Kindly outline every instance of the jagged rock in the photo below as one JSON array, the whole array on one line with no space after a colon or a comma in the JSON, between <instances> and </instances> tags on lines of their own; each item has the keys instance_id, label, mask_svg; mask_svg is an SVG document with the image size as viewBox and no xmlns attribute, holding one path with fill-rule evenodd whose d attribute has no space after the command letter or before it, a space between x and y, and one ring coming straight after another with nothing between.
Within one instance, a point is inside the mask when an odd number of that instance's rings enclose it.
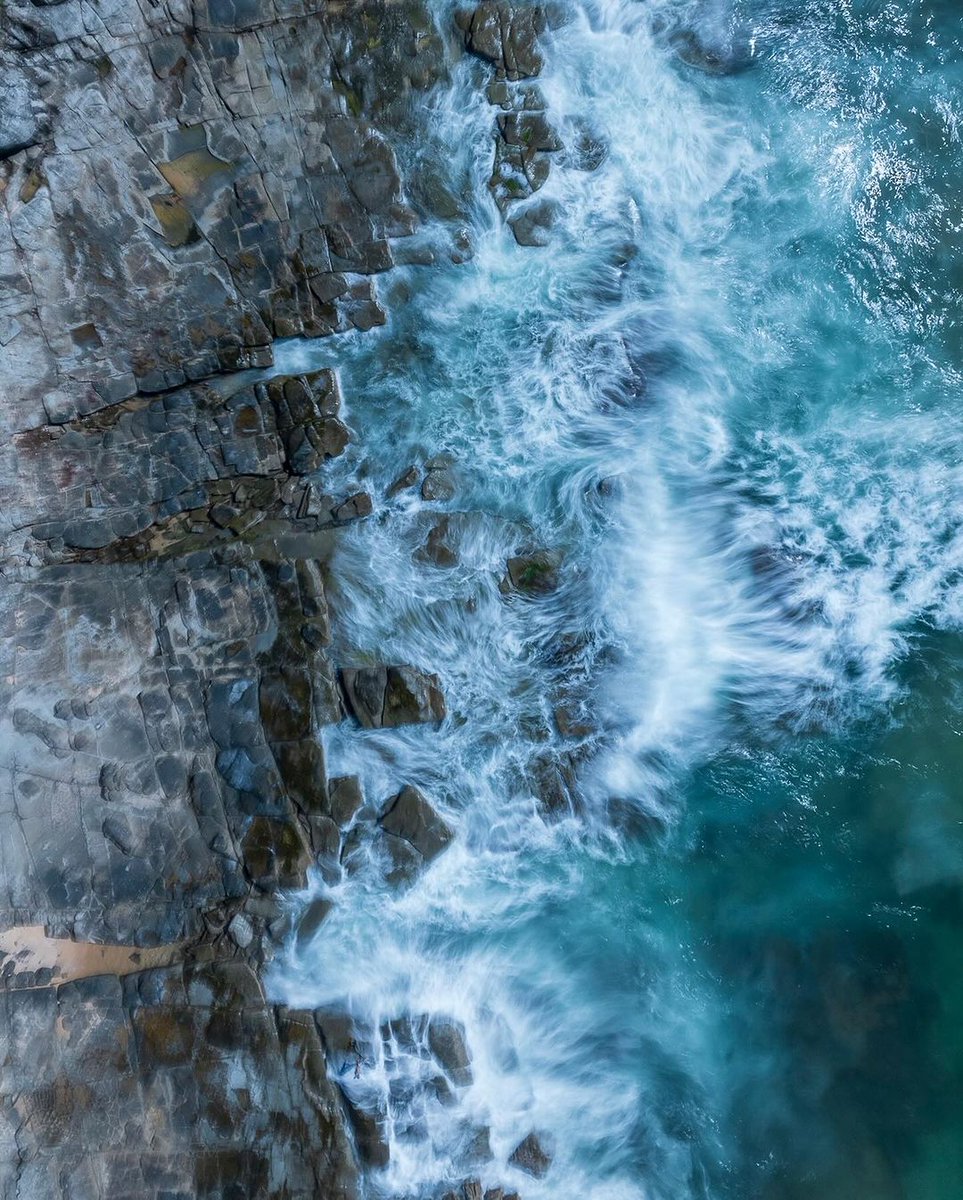
<instances>
[{"instance_id":1,"label":"jagged rock","mask_svg":"<svg viewBox=\"0 0 963 1200\"><path fill-rule=\"evenodd\" d=\"M380 845L386 854L388 859L385 880L394 887L401 887L414 881L425 865L425 859L415 847L407 840L382 830L380 838Z\"/></svg>"},{"instance_id":2,"label":"jagged rock","mask_svg":"<svg viewBox=\"0 0 963 1200\"><path fill-rule=\"evenodd\" d=\"M563 145L556 132L552 127L543 111L523 111L511 112L499 116L497 124L501 136L508 145L520 147L532 153L539 152L554 152L562 149Z\"/></svg>"},{"instance_id":3,"label":"jagged rock","mask_svg":"<svg viewBox=\"0 0 963 1200\"><path fill-rule=\"evenodd\" d=\"M432 1054L456 1086L467 1086L472 1082L471 1057L466 1043L464 1026L453 1018L433 1017L428 1025L428 1043Z\"/></svg>"},{"instance_id":4,"label":"jagged rock","mask_svg":"<svg viewBox=\"0 0 963 1200\"><path fill-rule=\"evenodd\" d=\"M529 554L512 557L507 563L508 579L511 588L532 596L541 596L554 591L559 585L559 570L562 560L561 556L557 551L540 550Z\"/></svg>"},{"instance_id":5,"label":"jagged rock","mask_svg":"<svg viewBox=\"0 0 963 1200\"><path fill-rule=\"evenodd\" d=\"M409 666L345 668L338 673L348 713L355 717L363 728L389 728L409 724L442 721L446 714L446 708L438 677Z\"/></svg>"},{"instance_id":6,"label":"jagged rock","mask_svg":"<svg viewBox=\"0 0 963 1200\"><path fill-rule=\"evenodd\" d=\"M371 496L363 491L349 497L334 509L333 516L338 522L348 522L364 518L373 512L373 504Z\"/></svg>"},{"instance_id":7,"label":"jagged rock","mask_svg":"<svg viewBox=\"0 0 963 1200\"><path fill-rule=\"evenodd\" d=\"M392 498L401 492L417 486L420 475L416 467L412 466L408 468L391 484L386 493L388 498Z\"/></svg>"},{"instance_id":8,"label":"jagged rock","mask_svg":"<svg viewBox=\"0 0 963 1200\"><path fill-rule=\"evenodd\" d=\"M389 139L444 69L446 49L422 0L378 10L384 40L369 36L370 7L298 12L256 0L200 0L188 6L7 2L2 19L0 146L4 176L0 239L9 260L0 329L4 590L0 634L4 694L0 788L0 917L5 928L27 917L75 941L176 951L175 964L56 986L40 975L21 994L0 990L5 1067L18 1153L0 1167L0 1184L28 1200L57 1195L284 1196L352 1200L358 1194L357 1163L313 1018L269 1004L251 967L285 930L277 889L302 886L314 855L338 856L341 821L352 821L361 798L348 787L328 795L316 726L340 716L323 588L315 564L285 559L286 536L307 555L329 552L317 531L366 511L358 496L346 512L312 475L348 444L332 372L199 383L219 374L271 367L275 338L368 329L386 320L372 273L392 265L391 242L414 228Z\"/></svg>"},{"instance_id":9,"label":"jagged rock","mask_svg":"<svg viewBox=\"0 0 963 1200\"><path fill-rule=\"evenodd\" d=\"M415 848L425 861L431 861L447 848L454 836L453 830L437 813L420 790L408 785L396 796L378 822L385 832L405 841Z\"/></svg>"},{"instance_id":10,"label":"jagged rock","mask_svg":"<svg viewBox=\"0 0 963 1200\"><path fill-rule=\"evenodd\" d=\"M13 54L0 51L0 64L4 85L0 92L0 161L42 141L47 132L48 124L38 96L27 74L17 63Z\"/></svg>"},{"instance_id":11,"label":"jagged rock","mask_svg":"<svg viewBox=\"0 0 963 1200\"><path fill-rule=\"evenodd\" d=\"M254 928L249 918L243 914L238 913L231 920L228 926L228 931L232 939L241 950L248 949L254 940L255 934Z\"/></svg>"},{"instance_id":12,"label":"jagged rock","mask_svg":"<svg viewBox=\"0 0 963 1200\"><path fill-rule=\"evenodd\" d=\"M453 498L455 494L455 485L450 469L446 467L439 467L428 470L422 483L421 492L422 498L427 501L447 501Z\"/></svg>"},{"instance_id":13,"label":"jagged rock","mask_svg":"<svg viewBox=\"0 0 963 1200\"><path fill-rule=\"evenodd\" d=\"M548 1139L543 1135L531 1132L522 1140L509 1157L509 1164L519 1168L535 1178L542 1178L547 1174L553 1159L553 1153Z\"/></svg>"}]
</instances>

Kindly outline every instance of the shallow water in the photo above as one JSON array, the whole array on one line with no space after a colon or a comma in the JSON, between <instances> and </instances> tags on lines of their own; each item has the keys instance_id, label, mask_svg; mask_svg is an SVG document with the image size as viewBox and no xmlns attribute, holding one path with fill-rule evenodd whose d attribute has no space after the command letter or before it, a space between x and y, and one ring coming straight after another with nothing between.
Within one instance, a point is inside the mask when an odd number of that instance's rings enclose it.
<instances>
[{"instance_id":1,"label":"shallow water","mask_svg":"<svg viewBox=\"0 0 963 1200\"><path fill-rule=\"evenodd\" d=\"M487 195L492 121L482 64L464 60L427 120L438 142L407 151L443 168L464 203L463 219L429 229L441 262L396 270L389 325L376 332L281 348L279 367L338 364L357 442L337 470L380 496L407 465L445 451L456 456L457 496L441 506L404 493L344 536L333 576L339 639L383 661L409 661L441 673L451 713L441 730L325 731L330 773L360 773L373 812L404 783L417 783L458 829L457 841L406 893L387 890L373 864L339 883L314 882L336 905L315 939L280 962L273 987L289 1003L348 1008L362 1025L435 1012L465 1022L474 1079L447 1108L425 1092L426 1060L378 1036L345 1086L388 1113L392 1162L368 1178L373 1194L433 1196L468 1175L516 1187L527 1197L949 1200L963 1192L963 977L957 952L963 912L963 803L959 791L963 697L960 369L961 24L952 4L858 2L690 4L598 0L567 5L568 21L548 35L541 89L566 144L585 121L609 148L596 172L557 162L543 193L559 203L549 249L517 248ZM498 591L508 555L540 545L565 553L559 591L535 600ZM574 811L547 815L538 800L551 754L573 754ZM444 571L412 559L441 510L449 512L460 564ZM530 1128L555 1142L555 1164L536 1181L506 1163ZM580 699L595 731L564 742L552 718L555 705ZM682 30L734 70L708 74L679 59ZM468 231L474 256L448 264L444 248Z\"/></svg>"}]
</instances>

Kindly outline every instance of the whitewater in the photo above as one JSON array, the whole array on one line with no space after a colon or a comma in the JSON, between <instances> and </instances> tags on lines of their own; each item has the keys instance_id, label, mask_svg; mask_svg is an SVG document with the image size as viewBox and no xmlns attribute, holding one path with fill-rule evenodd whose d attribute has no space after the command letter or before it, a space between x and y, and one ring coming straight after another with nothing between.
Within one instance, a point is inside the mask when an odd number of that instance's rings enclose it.
<instances>
[{"instance_id":1,"label":"whitewater","mask_svg":"<svg viewBox=\"0 0 963 1200\"><path fill-rule=\"evenodd\" d=\"M417 234L427 264L396 267L383 329L279 345L277 371L337 366L356 440L339 462L335 490L384 492L409 464L450 454L457 492L439 505L401 491L339 541L331 593L336 645L439 672L450 712L440 729L324 730L328 772L361 776L369 817L406 783L418 786L457 831L454 843L407 890L389 887L373 859L338 877L319 872L293 909L324 895L333 907L314 937L295 939L273 970L272 991L284 1003L351 1013L365 1050L344 1068L344 1087L384 1124L391 1159L366 1177L371 1196L434 1197L472 1176L535 1200L951 1198L963 1183L958 1017L963 986L954 948L963 893L963 809L958 792L963 666L963 425L960 421L961 29L952 5L895 0L683 4L662 0L566 0L545 36L539 89L566 148L590 131L606 152L594 171L561 150L537 199L555 205L548 247L519 247L488 193L494 120L483 63L464 57L421 120L431 139L400 149L410 173L441 171L462 212ZM472 1081L440 1094L422 1030L432 1015L464 1024ZM559 587L534 597L503 587L507 559L538 548L559 553ZM530 1130L552 1149L551 1169L536 1179L508 1161ZM458 562L435 567L418 552L443 513Z\"/></svg>"}]
</instances>

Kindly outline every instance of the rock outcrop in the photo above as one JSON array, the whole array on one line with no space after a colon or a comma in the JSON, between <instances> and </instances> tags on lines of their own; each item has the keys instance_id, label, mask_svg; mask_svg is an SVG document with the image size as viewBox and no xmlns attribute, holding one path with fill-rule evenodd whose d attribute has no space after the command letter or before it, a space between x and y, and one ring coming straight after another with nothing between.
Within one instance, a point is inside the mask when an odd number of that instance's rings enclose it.
<instances>
[{"instance_id":1,"label":"rock outcrop","mask_svg":"<svg viewBox=\"0 0 963 1200\"><path fill-rule=\"evenodd\" d=\"M488 89L489 101L500 108L495 127L495 155L489 187L520 245L546 246L554 210L552 203L520 204L529 200L543 187L550 173L552 157L565 147L549 120L544 98L537 85L529 81L540 74L544 62L537 41L549 25L549 11L541 5L519 5L486 1L471 10L462 12L456 17L468 51L493 66L495 75Z\"/></svg>"},{"instance_id":2,"label":"rock outcrop","mask_svg":"<svg viewBox=\"0 0 963 1200\"><path fill-rule=\"evenodd\" d=\"M328 779L319 731L347 716L333 661L325 573L341 526L368 517L374 501L348 473L330 474L352 442L335 371L258 378L236 372L272 366L275 339L367 330L386 321L376 283L417 223L391 140L411 133L411 92L428 89L447 72L445 43L424 0L293 6L281 0L176 0L140 5L104 0L7 0L0 10L0 393L0 934L0 997L5 1035L0 1074L0 1196L27 1200L253 1196L291 1200L356 1197L362 1164L374 1161L330 1067L320 1015L284 1010L265 999L259 969L290 930L280 891L305 886L309 866L338 878L343 838L364 803L357 778ZM383 728L445 717L436 677L402 665L386 670L377 716ZM307 941L326 914L316 906L299 930Z\"/></svg>"}]
</instances>

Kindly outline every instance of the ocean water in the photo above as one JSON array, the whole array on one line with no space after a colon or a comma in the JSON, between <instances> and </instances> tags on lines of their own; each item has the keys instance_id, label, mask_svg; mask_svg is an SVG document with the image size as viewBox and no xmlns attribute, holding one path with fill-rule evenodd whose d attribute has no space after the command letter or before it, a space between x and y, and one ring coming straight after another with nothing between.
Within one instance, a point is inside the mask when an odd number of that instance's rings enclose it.
<instances>
[{"instance_id":1,"label":"ocean water","mask_svg":"<svg viewBox=\"0 0 963 1200\"><path fill-rule=\"evenodd\" d=\"M483 64L464 59L418 121L431 135L401 151L418 186L448 190L454 215L420 234L437 261L394 271L384 329L280 347L280 370L337 364L355 440L331 489L367 488L380 498L375 515L343 535L331 576L338 653L420 665L441 674L450 712L441 729L325 730L329 772L361 775L370 817L406 782L418 785L458 831L454 844L407 891L388 888L373 860L337 882L319 876L295 905L325 894L335 905L314 939L293 944L274 969L273 992L289 1003L347 1010L372 1037L343 1074L346 1089L385 1123L391 1161L366 1175L372 1197L435 1197L470 1175L539 1200L953 1200L963 1194L963 452L961 369L963 23L958 5L920 0L564 1L538 85L567 147L589 131L608 151L594 172L559 153L541 197L557 204L548 248L518 248L488 195L493 121ZM473 1079L444 1104L429 1084L438 1068L386 1022L436 1015L464 1023ZM562 554L559 589L535 598L499 590L508 556L539 546ZM407 466L443 452L455 456L456 496L443 504L383 492ZM531 1129L554 1151L548 1175L534 1180L507 1161ZM416 555L442 513L459 563L441 570ZM579 709L578 737L562 739L553 714L560 703ZM545 810L546 779L567 802Z\"/></svg>"}]
</instances>

